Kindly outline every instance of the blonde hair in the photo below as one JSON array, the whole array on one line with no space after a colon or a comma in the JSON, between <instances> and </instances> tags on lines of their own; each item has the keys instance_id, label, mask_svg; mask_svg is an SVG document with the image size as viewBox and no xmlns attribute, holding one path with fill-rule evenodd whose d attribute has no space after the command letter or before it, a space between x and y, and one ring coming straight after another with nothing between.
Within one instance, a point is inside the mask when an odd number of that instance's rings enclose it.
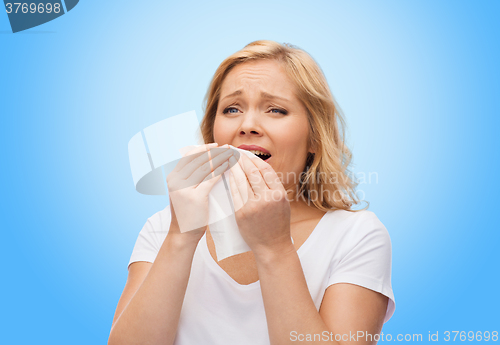
<instances>
[{"instance_id":1,"label":"blonde hair","mask_svg":"<svg viewBox=\"0 0 500 345\"><path fill-rule=\"evenodd\" d=\"M222 84L225 78L234 67L245 62L260 60L275 60L283 65L288 76L295 82L298 92L297 96L306 107L309 125L309 148L314 148L315 154L309 153L306 162L306 167L301 175L300 188L296 196L307 198L306 202L312 202L316 208L325 212L330 210L339 209L354 212L362 210L351 210L352 205L360 202L355 192L358 182L350 176L349 166L352 158L351 152L344 143L345 123L342 113L331 92L325 77L321 69L314 59L305 51L288 43L282 44L268 40L259 40L248 44L241 50L233 54L224 60L217 69L211 81L204 100L204 116L200 126L201 135L205 143L214 143L213 130ZM334 173L337 177L333 182L327 183L327 172ZM315 193L319 197L311 201L311 193Z\"/></svg>"}]
</instances>

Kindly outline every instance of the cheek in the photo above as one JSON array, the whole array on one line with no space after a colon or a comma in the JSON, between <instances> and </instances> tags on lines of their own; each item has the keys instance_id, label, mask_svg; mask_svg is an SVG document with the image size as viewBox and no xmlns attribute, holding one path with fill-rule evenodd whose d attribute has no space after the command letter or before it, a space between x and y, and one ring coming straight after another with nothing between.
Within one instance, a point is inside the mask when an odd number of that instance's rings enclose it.
<instances>
[{"instance_id":1,"label":"cheek","mask_svg":"<svg viewBox=\"0 0 500 345\"><path fill-rule=\"evenodd\" d=\"M300 122L296 121L296 122L291 123L287 126L282 126L277 134L279 135L279 142L290 151L294 152L297 154L301 154L305 151L307 151L307 143L309 134L308 127L309 126L307 122Z\"/></svg>"},{"instance_id":2,"label":"cheek","mask_svg":"<svg viewBox=\"0 0 500 345\"><path fill-rule=\"evenodd\" d=\"M215 118L213 130L214 140L214 141L220 144L228 141L227 139L230 135L231 130L226 122L222 120L218 117Z\"/></svg>"}]
</instances>

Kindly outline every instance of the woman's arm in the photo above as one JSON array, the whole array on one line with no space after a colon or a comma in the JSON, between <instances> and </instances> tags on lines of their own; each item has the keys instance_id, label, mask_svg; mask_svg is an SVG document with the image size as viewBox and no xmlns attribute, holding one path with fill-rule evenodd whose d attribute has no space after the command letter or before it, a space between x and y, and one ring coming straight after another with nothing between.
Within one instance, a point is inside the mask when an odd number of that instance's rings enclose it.
<instances>
[{"instance_id":1,"label":"woman's arm","mask_svg":"<svg viewBox=\"0 0 500 345\"><path fill-rule=\"evenodd\" d=\"M153 263L144 261L134 262L129 266L128 273L128 277L123 291L117 305L112 324L113 327L117 319L121 314L132 298L139 288L146 277Z\"/></svg>"},{"instance_id":2,"label":"woman's arm","mask_svg":"<svg viewBox=\"0 0 500 345\"><path fill-rule=\"evenodd\" d=\"M121 297L130 301L120 301L119 308L126 306L113 323L108 344L156 344L169 345L173 344L178 325L181 310L191 270L192 261L197 244L205 232L208 222L208 194L230 164L226 161L233 155L227 144L217 149L217 143L197 146L181 158L174 169L167 177L170 205L171 223L166 237L147 275L141 271L138 278L134 275L129 285L138 288L135 293L127 289ZM141 285L137 283L141 275L145 277ZM184 231L179 227L179 220Z\"/></svg>"},{"instance_id":3,"label":"woman's arm","mask_svg":"<svg viewBox=\"0 0 500 345\"><path fill-rule=\"evenodd\" d=\"M121 344L154 344L171 345L174 341L182 305L190 273L192 261L197 243L196 241L187 241L183 236L178 234L178 228L168 233L151 268L135 293L130 291L123 294L121 298L130 299L130 302L120 300L119 307L126 305L121 313L115 316L115 320L109 336L108 345ZM138 287L137 282L133 282L132 286ZM179 226L171 224L171 231L173 226Z\"/></svg>"},{"instance_id":4,"label":"woman's arm","mask_svg":"<svg viewBox=\"0 0 500 345\"><path fill-rule=\"evenodd\" d=\"M300 261L290 236L290 206L286 196L286 191L271 166L258 158L251 160L242 154L241 165L237 164L232 165L230 177L231 190L236 211L236 218L240 232L252 250L256 259L271 345L291 344L300 341L325 344L368 344L376 342L352 338L351 334L360 331L373 335L380 332L388 302L385 296L352 284L334 284L326 290L320 312L318 312L310 295ZM352 259L356 261L359 254L356 250ZM378 246L385 251L389 246ZM334 339L336 334L342 337L338 340ZM381 239L386 235L380 231Z\"/></svg>"},{"instance_id":5,"label":"woman's arm","mask_svg":"<svg viewBox=\"0 0 500 345\"><path fill-rule=\"evenodd\" d=\"M327 288L319 314L310 295L298 256L292 243L288 246L271 251L256 253L256 259L271 343L272 345L291 344L311 339L310 344L376 344L365 334L375 335L381 332L388 301L387 297L374 291L352 284L334 284Z\"/></svg>"}]
</instances>

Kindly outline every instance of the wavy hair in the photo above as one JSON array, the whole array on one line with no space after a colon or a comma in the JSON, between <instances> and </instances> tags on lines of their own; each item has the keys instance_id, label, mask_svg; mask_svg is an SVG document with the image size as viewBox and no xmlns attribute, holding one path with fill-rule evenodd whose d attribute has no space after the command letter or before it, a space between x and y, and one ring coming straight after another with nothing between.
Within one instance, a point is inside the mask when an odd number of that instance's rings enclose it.
<instances>
[{"instance_id":1,"label":"wavy hair","mask_svg":"<svg viewBox=\"0 0 500 345\"><path fill-rule=\"evenodd\" d=\"M362 210L351 210L352 206L360 202L355 192L358 182L352 175L349 167L352 157L352 153L345 144L344 139L346 126L342 112L331 92L323 72L314 59L305 51L293 45L287 43L281 44L277 42L268 40L260 40L249 43L241 50L226 58L218 67L209 85L203 104L204 116L200 125L201 136L205 144L214 142L213 130L222 84L225 78L234 67L245 62L260 60L276 60L284 67L289 78L295 82L298 97L306 107L309 126L309 147L314 149L315 153L309 153L305 163L305 169L301 174L297 196L314 205L318 209L325 212L330 210L341 209L353 212L357 212ZM313 200L312 194L317 195ZM368 208L369 202L363 210Z\"/></svg>"}]
</instances>

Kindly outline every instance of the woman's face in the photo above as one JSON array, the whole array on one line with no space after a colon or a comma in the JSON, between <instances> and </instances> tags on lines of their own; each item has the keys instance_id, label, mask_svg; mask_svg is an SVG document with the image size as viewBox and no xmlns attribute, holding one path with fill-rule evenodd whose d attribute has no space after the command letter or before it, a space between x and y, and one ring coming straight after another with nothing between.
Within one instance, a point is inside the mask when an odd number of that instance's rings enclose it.
<instances>
[{"instance_id":1,"label":"woman's face","mask_svg":"<svg viewBox=\"0 0 500 345\"><path fill-rule=\"evenodd\" d=\"M294 83L286 74L283 68L276 60L258 60L237 65L230 71L223 82L214 125L214 139L219 145L228 144L237 147L241 145L256 145L265 149L271 154L271 158L267 161L273 168L281 179L286 189L291 189L298 183L300 174L304 169L308 151L308 144L309 127L306 108L297 97Z\"/></svg>"}]
</instances>

